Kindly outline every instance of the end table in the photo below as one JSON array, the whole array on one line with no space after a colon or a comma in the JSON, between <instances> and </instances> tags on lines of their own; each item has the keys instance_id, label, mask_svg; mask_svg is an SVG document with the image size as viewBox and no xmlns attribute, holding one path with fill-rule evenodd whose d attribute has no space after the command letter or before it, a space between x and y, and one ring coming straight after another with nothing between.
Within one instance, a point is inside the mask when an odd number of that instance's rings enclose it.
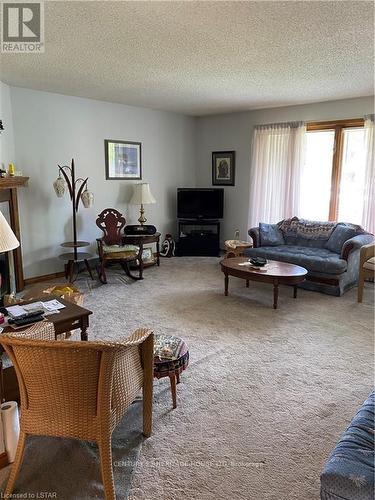
<instances>
[{"instance_id":1,"label":"end table","mask_svg":"<svg viewBox=\"0 0 375 500\"><path fill-rule=\"evenodd\" d=\"M83 241L77 241L75 242L66 242L61 244L62 247L67 248L71 248L75 249L71 252L64 253L58 256L59 258L67 262L65 269L65 277L71 284L76 280L73 277L75 264L83 261L90 276L93 281L94 279L88 260L94 257L92 254L87 252L78 252L77 248L87 247L91 243Z\"/></svg>"},{"instance_id":2,"label":"end table","mask_svg":"<svg viewBox=\"0 0 375 500\"><path fill-rule=\"evenodd\" d=\"M157 266L160 266L160 239L161 233L157 232L152 235L123 235L123 244L129 244L136 245L140 247L140 255L142 255L144 244L156 243L156 262ZM139 267L139 271L140 279L144 278L143 277L143 263L142 259L138 259L140 260Z\"/></svg>"},{"instance_id":3,"label":"end table","mask_svg":"<svg viewBox=\"0 0 375 500\"><path fill-rule=\"evenodd\" d=\"M252 244L246 241L236 240L226 240L225 242L226 254L226 258L237 257L243 256L243 254L244 250L248 248L252 248Z\"/></svg>"}]
</instances>

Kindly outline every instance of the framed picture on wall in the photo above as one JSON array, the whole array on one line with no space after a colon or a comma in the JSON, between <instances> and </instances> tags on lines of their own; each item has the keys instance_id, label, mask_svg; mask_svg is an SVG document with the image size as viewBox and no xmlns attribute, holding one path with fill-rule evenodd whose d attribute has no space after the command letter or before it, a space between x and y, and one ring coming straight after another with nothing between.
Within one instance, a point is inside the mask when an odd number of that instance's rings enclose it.
<instances>
[{"instance_id":1,"label":"framed picture on wall","mask_svg":"<svg viewBox=\"0 0 375 500\"><path fill-rule=\"evenodd\" d=\"M105 140L105 155L106 177L107 180L138 180L142 179L142 167L141 146L140 142L123 141L113 140Z\"/></svg>"},{"instance_id":2,"label":"framed picture on wall","mask_svg":"<svg viewBox=\"0 0 375 500\"><path fill-rule=\"evenodd\" d=\"M234 186L235 182L235 151L221 151L217 152L212 152L212 185L221 185Z\"/></svg>"}]
</instances>

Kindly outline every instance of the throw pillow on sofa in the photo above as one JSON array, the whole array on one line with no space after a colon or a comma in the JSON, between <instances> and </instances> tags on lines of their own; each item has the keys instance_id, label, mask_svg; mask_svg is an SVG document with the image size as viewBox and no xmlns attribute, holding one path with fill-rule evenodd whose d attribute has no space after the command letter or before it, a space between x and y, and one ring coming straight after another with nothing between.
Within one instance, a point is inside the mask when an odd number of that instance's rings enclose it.
<instances>
[{"instance_id":1,"label":"throw pillow on sofa","mask_svg":"<svg viewBox=\"0 0 375 500\"><path fill-rule=\"evenodd\" d=\"M260 242L261 246L273 246L284 245L285 243L282 233L277 224L273 224L259 223L259 230Z\"/></svg>"},{"instance_id":2,"label":"throw pillow on sofa","mask_svg":"<svg viewBox=\"0 0 375 500\"><path fill-rule=\"evenodd\" d=\"M355 229L344 225L338 224L332 232L326 244L325 243L325 248L333 252L340 254L343 246L345 242L356 235L357 233Z\"/></svg>"}]
</instances>

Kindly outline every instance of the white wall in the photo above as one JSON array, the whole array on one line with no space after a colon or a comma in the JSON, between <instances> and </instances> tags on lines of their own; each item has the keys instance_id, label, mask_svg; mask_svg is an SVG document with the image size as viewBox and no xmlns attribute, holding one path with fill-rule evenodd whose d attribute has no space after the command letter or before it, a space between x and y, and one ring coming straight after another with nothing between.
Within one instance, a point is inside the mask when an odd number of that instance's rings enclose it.
<instances>
[{"instance_id":1,"label":"white wall","mask_svg":"<svg viewBox=\"0 0 375 500\"><path fill-rule=\"evenodd\" d=\"M251 142L254 125L272 123L301 120L306 121L317 121L335 119L356 118L374 112L374 101L372 97L359 98L305 105L292 106L279 108L257 110L246 112L202 117L197 119L196 133L197 141L197 186L204 187L211 186L211 151L236 150L236 178L234 187L225 187L225 215L222 226L222 239L233 238L235 229L240 229L241 238L246 239L248 227L248 222L251 148Z\"/></svg>"},{"instance_id":2,"label":"white wall","mask_svg":"<svg viewBox=\"0 0 375 500\"><path fill-rule=\"evenodd\" d=\"M194 150L194 118L177 114L60 95L56 94L11 87L11 101L13 113L16 159L16 169L30 177L29 186L19 190L19 199L25 278L61 271L64 265L57 257L63 250L58 244L71 239L71 206L69 198L57 199L51 183L57 178L57 164L68 164L74 156L78 177L89 177L89 189L94 192L95 200L93 209L85 209L81 205L78 215L79 238L93 242L101 233L94 223L97 216L105 207L113 207L124 213L128 223L136 223L140 207L128 206L134 181L105 180L104 139L115 139L142 142L142 159L143 181L148 182L157 203L146 207L146 213L149 223L154 224L163 235L167 232L176 232L176 187L195 186L195 166L192 157Z\"/></svg>"},{"instance_id":3,"label":"white wall","mask_svg":"<svg viewBox=\"0 0 375 500\"><path fill-rule=\"evenodd\" d=\"M13 163L15 160L14 141L13 126L13 120L10 96L10 87L2 82L0 80L0 118L3 122L4 130L0 134L0 165L3 169L7 169L9 163Z\"/></svg>"},{"instance_id":4,"label":"white wall","mask_svg":"<svg viewBox=\"0 0 375 500\"><path fill-rule=\"evenodd\" d=\"M251 142L253 127L258 124L300 120L311 121L360 117L373 111L373 98L369 97L313 104L193 118L177 114L12 87L0 83L1 96L0 111L6 129L0 137L0 161L6 165L12 160L25 175L30 176L29 186L19 190L19 197L25 276L30 277L61 271L64 264L56 257L63 251L58 244L71 238L71 207L68 197L58 200L51 186L57 175L57 164L67 164L74 156L78 175L84 177L89 175L89 188L94 192L95 201L93 209L80 208L78 218L79 238L93 242L100 233L95 224L96 215L105 207L113 206L124 213L128 223L136 223L139 208L128 205L134 181L105 181L104 139L116 139L142 142L143 181L149 182L157 203L146 207L146 217L163 233L176 231L176 187L211 187L211 152L219 150L236 150L236 178L234 187L225 187L225 216L222 226L222 240L233 237L235 229L240 228L241 238L246 238L249 200Z\"/></svg>"}]
</instances>

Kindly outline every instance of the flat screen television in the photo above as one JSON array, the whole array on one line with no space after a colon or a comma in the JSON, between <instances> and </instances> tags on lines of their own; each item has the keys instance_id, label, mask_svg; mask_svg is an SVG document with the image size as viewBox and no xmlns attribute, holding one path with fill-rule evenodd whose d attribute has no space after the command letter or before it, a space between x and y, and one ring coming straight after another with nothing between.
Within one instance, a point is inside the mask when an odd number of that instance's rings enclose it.
<instances>
[{"instance_id":1,"label":"flat screen television","mask_svg":"<svg viewBox=\"0 0 375 500\"><path fill-rule=\"evenodd\" d=\"M223 217L224 193L224 189L220 188L177 188L177 217L181 219L219 219Z\"/></svg>"}]
</instances>

